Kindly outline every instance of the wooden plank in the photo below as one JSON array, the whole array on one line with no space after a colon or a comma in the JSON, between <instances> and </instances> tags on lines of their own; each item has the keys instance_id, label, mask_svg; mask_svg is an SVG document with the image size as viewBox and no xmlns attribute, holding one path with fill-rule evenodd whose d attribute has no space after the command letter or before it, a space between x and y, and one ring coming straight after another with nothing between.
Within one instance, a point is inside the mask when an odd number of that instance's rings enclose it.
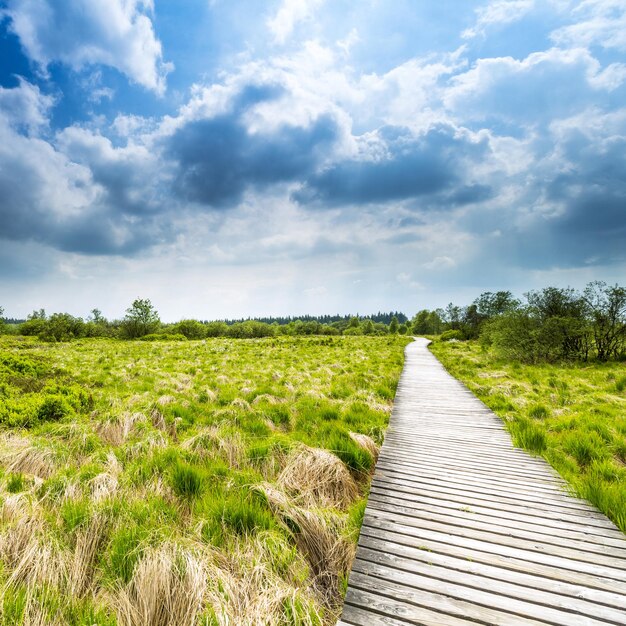
<instances>
[{"instance_id":1,"label":"wooden plank","mask_svg":"<svg viewBox=\"0 0 626 626\"><path fill-rule=\"evenodd\" d=\"M498 554L507 555L540 563L560 569L583 572L619 581L623 584L626 580L626 570L572 559L568 553L555 553L557 549L541 551L539 543L531 549L532 543L519 540L507 540L501 536L489 537L482 533L454 530L442 525L438 525L432 522L426 527L417 520L406 518L399 519L394 513L382 510L374 506L367 508L364 524L372 524L376 521L385 521L391 525L390 529L401 534L408 534L420 537L430 537L446 541L451 544L494 552Z\"/></svg>"},{"instance_id":2,"label":"wooden plank","mask_svg":"<svg viewBox=\"0 0 626 626\"><path fill-rule=\"evenodd\" d=\"M487 460L478 460L471 455L453 455L447 454L445 450L434 448L421 448L416 444L412 449L397 447L392 454L382 450L380 456L383 458L389 457L391 459L398 457L408 460L419 460L430 456L437 464L440 462L456 465L466 464L469 471L475 469L487 469L495 473L502 473L507 474L518 473L522 478L537 479L542 479L546 477L546 472L527 471L520 468L512 467L504 463L497 463Z\"/></svg>"},{"instance_id":3,"label":"wooden plank","mask_svg":"<svg viewBox=\"0 0 626 626\"><path fill-rule=\"evenodd\" d=\"M392 598L379 595L355 586L348 589L342 614L342 619L353 625L360 626L371 626L385 625L396 626L410 624L418 624L422 626L461 626L476 625L476 620L468 620L423 607L409 606Z\"/></svg>"},{"instance_id":4,"label":"wooden plank","mask_svg":"<svg viewBox=\"0 0 626 626\"><path fill-rule=\"evenodd\" d=\"M539 507L527 502L517 503L513 500L505 503L499 500L492 500L487 497L477 498L470 494L457 490L451 490L445 492L408 480L397 478L388 473L376 475L370 487L392 492L400 497L409 498L416 502L419 497L432 498L447 502L458 502L457 509L479 510L480 508L489 509L495 512L511 513L515 520L514 513L519 512L522 516L538 517L547 521L556 520L563 520L574 524L586 526L584 531L606 537L612 537L615 545L623 546L624 538L623 533L609 521L598 517L596 512L574 511L556 506Z\"/></svg>"},{"instance_id":5,"label":"wooden plank","mask_svg":"<svg viewBox=\"0 0 626 626\"><path fill-rule=\"evenodd\" d=\"M374 475L373 484L386 484L393 485L417 496L421 494L452 501L457 501L462 504L468 504L512 512L520 511L530 515L543 515L548 516L552 519L565 519L577 523L589 524L591 532L596 532L612 534L621 539L623 535L608 519L604 518L596 511L573 511L569 509L550 506L539 507L527 502L519 503L515 501L495 500L486 497L478 498L473 495L452 490L446 492L436 489L432 489L427 483L416 481L411 477L394 471L382 470Z\"/></svg>"},{"instance_id":6,"label":"wooden plank","mask_svg":"<svg viewBox=\"0 0 626 626\"><path fill-rule=\"evenodd\" d=\"M611 594L620 599L605 603L620 608L625 608L624 583L577 570L569 570L556 567L551 563L546 564L527 558L527 553L513 553L501 550L489 543L482 545L475 543L467 545L463 542L454 540L452 536L433 533L419 533L403 534L392 524L379 519L368 519L361 529L361 536L378 538L389 543L464 559L470 562L476 562L534 575Z\"/></svg>"},{"instance_id":7,"label":"wooden plank","mask_svg":"<svg viewBox=\"0 0 626 626\"><path fill-rule=\"evenodd\" d=\"M376 490L371 490L370 495L370 501L376 504L376 508L396 512L400 515L415 519L426 520L450 526L482 531L533 542L563 547L570 549L580 554L579 559L597 563L606 555L607 546L587 542L583 536L570 534L548 527L528 527L517 522L509 523L502 519L486 518L462 511L457 515L441 514L429 509L413 506L412 502L402 500L400 505L395 494L391 497L379 494ZM610 553L622 562L622 567L626 569L626 549L621 547L612 549ZM600 555L601 559L597 559L595 555Z\"/></svg>"},{"instance_id":8,"label":"wooden plank","mask_svg":"<svg viewBox=\"0 0 626 626\"><path fill-rule=\"evenodd\" d=\"M496 533L491 533L466 527L405 515L395 507L383 504L372 500L368 510L371 515L383 519L389 519L398 524L408 527L418 529L420 533L424 531L432 531L452 535L459 539L482 542L489 542L496 546L503 548L511 548L526 552L530 558L537 558L548 559L552 557L559 559L560 567L578 568L582 571L588 571L626 582L626 559L579 551L576 547L566 548L541 541L537 539L533 541L514 536Z\"/></svg>"},{"instance_id":9,"label":"wooden plank","mask_svg":"<svg viewBox=\"0 0 626 626\"><path fill-rule=\"evenodd\" d=\"M441 614L438 625L447 624L447 616L467 619L486 624L505 624L509 626L526 626L550 623L546 621L528 618L504 612L480 605L470 601L461 600L447 595L408 586L376 576L369 576L353 569L350 578L350 589L370 591L370 584L375 583L376 595L379 600L395 601L402 604L405 610L397 615L409 620L417 620L417 623L423 623L423 610L436 611Z\"/></svg>"},{"instance_id":10,"label":"wooden plank","mask_svg":"<svg viewBox=\"0 0 626 626\"><path fill-rule=\"evenodd\" d=\"M519 594L523 599L527 598L528 588L549 594L553 606L569 609L582 614L589 614L607 620L619 621L626 609L626 596L596 590L580 585L554 580L541 575L538 570L529 573L495 564L488 564L467 559L457 554L448 554L430 549L426 550L413 548L396 543L388 536L383 540L364 534L359 541L359 552L356 558L366 558L361 549L372 549L391 558L400 557L407 560L409 564L402 567L412 569L418 564L429 566L427 572L433 576L432 566L437 566L446 570L446 578L450 575L449 571L456 572L462 582L468 580L467 575L476 576L477 582L482 581L482 586L490 588L491 580L512 584L509 593L515 595Z\"/></svg>"},{"instance_id":11,"label":"wooden plank","mask_svg":"<svg viewBox=\"0 0 626 626\"><path fill-rule=\"evenodd\" d=\"M443 595L506 614L503 620L509 621L508 612L524 618L530 618L560 626L584 626L601 623L606 624L605 620L596 620L597 614L582 615L571 610L572 603L565 603L556 609L553 594L548 594L540 590L525 588L523 596L521 587L493 580L489 581L465 573L459 576L456 572L433 566L424 567L374 551L362 550L360 557L355 560L353 570L410 589L409 594L415 589Z\"/></svg>"},{"instance_id":12,"label":"wooden plank","mask_svg":"<svg viewBox=\"0 0 626 626\"><path fill-rule=\"evenodd\" d=\"M538 515L503 513L496 509L491 509L480 507L468 507L436 498L425 498L419 494L407 493L398 485L392 484L384 489L384 493L398 499L398 504L404 506L406 501L426 513L432 513L462 520L475 519L496 525L521 529L531 532L561 537L571 541L584 542L598 547L591 547L590 551L603 550L610 546L617 550L616 554L626 552L623 539L619 537L608 537L604 535L587 532L588 528L584 523L576 524L557 521ZM376 487L383 484L380 480L370 490L370 494L378 493Z\"/></svg>"},{"instance_id":13,"label":"wooden plank","mask_svg":"<svg viewBox=\"0 0 626 626\"><path fill-rule=\"evenodd\" d=\"M508 475L495 475L491 472L483 471L484 472L473 471L470 475L465 467L453 466L447 467L440 464L434 467L432 463L421 460L398 459L393 463L398 471L404 471L410 475L418 474L423 477L437 477L444 476L457 482L477 482L503 486L509 489L521 489L526 490L555 492L560 494L569 493L564 483L556 481L548 475L543 480L525 480L512 473Z\"/></svg>"},{"instance_id":14,"label":"wooden plank","mask_svg":"<svg viewBox=\"0 0 626 626\"><path fill-rule=\"evenodd\" d=\"M498 492L492 493L487 490L472 489L468 488L461 490L441 484L437 484L415 477L404 482L409 482L417 488L446 496L461 496L469 500L507 506L523 505L528 508L542 510L547 513L552 512L586 519L589 524L611 529L615 526L598 512L586 507L570 507L567 502L549 500L542 502L540 497L535 498L514 493L509 494Z\"/></svg>"},{"instance_id":15,"label":"wooden plank","mask_svg":"<svg viewBox=\"0 0 626 626\"><path fill-rule=\"evenodd\" d=\"M421 482L423 481L430 485L438 485L443 487L481 494L486 493L510 498L512 494L511 489L494 482L482 479L469 477L465 480L440 474L435 469L429 474L420 473L413 476L414 480ZM536 501L554 503L560 506L573 509L596 513L592 507L583 502L576 501L568 494L555 488L551 489L534 490L526 485L516 487L513 494L516 499L522 498L530 502ZM403 472L411 476L403 467L397 463L393 464L384 458L381 462L381 470L391 473L398 473Z\"/></svg>"},{"instance_id":16,"label":"wooden plank","mask_svg":"<svg viewBox=\"0 0 626 626\"><path fill-rule=\"evenodd\" d=\"M426 347L425 339L407 346L405 365L397 391L389 427L377 463L339 626L373 626L499 624L506 626L541 624L580 626L588 624L626 624L626 537L591 505L572 496L566 483L542 460L513 447L501 420L442 368Z\"/></svg>"}]
</instances>

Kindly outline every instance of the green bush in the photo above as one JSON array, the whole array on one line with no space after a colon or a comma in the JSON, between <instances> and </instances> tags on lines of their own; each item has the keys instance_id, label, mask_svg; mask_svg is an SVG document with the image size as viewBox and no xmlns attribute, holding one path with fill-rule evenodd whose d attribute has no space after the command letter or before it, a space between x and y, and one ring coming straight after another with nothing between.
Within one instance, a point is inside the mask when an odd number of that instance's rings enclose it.
<instances>
[{"instance_id":1,"label":"green bush","mask_svg":"<svg viewBox=\"0 0 626 626\"><path fill-rule=\"evenodd\" d=\"M206 326L197 320L182 320L171 327L171 333L183 335L188 339L195 340L206 338Z\"/></svg>"},{"instance_id":2,"label":"green bush","mask_svg":"<svg viewBox=\"0 0 626 626\"><path fill-rule=\"evenodd\" d=\"M456 340L463 340L463 333L459 330L447 330L440 335L439 340L443 342L447 341Z\"/></svg>"},{"instance_id":3,"label":"green bush","mask_svg":"<svg viewBox=\"0 0 626 626\"><path fill-rule=\"evenodd\" d=\"M47 421L58 421L73 413L73 411L67 399L61 395L47 395L37 410L36 417L38 421L46 422Z\"/></svg>"}]
</instances>

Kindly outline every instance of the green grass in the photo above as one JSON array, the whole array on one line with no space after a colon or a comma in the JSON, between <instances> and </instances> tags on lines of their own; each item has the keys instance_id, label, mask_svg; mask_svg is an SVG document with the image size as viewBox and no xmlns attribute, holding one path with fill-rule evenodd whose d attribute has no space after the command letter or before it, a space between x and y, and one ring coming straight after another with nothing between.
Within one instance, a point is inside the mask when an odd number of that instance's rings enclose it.
<instances>
[{"instance_id":1,"label":"green grass","mask_svg":"<svg viewBox=\"0 0 626 626\"><path fill-rule=\"evenodd\" d=\"M264 606L263 624L306 625L335 623L350 559L339 557L332 576L316 577L311 547L322 541L335 554L350 555L358 536L374 459L349 436L351 432L366 435L380 445L403 362L403 350L408 340L401 337L312 337L235 340L128 342L102 339L53 344L20 337L0 337L0 502L7 501L0 524L0 584L6 584L17 564L9 547L41 556L33 561L33 580L25 573L4 591L0 624L23 624L27 616L45 616L46 623L122 625L118 618L138 596L143 570L149 580L163 574L166 586L184 603L194 596L190 571L202 587L193 623L258 623L255 606ZM348 505L336 509L308 499L296 502L280 489L280 474L302 446L330 450L359 493ZM289 525L291 508L300 523ZM308 482L296 473L290 480ZM156 608L168 592L162 589ZM177 598L168 599L170 613ZM315 467L322 481L325 470Z\"/></svg>"},{"instance_id":2,"label":"green grass","mask_svg":"<svg viewBox=\"0 0 626 626\"><path fill-rule=\"evenodd\" d=\"M527 365L499 360L489 351L476 342L436 343L430 344L433 352L453 375L463 381L478 397L503 418L515 444L545 458L569 483L574 491L594 504L626 532L626 387L623 363L565 363L557 365Z\"/></svg>"}]
</instances>

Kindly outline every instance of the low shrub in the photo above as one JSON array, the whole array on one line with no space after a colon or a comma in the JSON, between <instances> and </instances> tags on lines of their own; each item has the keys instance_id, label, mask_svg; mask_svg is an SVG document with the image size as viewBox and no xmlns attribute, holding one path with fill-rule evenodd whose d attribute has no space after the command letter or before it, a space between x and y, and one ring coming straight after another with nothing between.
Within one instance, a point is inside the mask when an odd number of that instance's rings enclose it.
<instances>
[{"instance_id":1,"label":"low shrub","mask_svg":"<svg viewBox=\"0 0 626 626\"><path fill-rule=\"evenodd\" d=\"M454 340L463 340L463 333L459 330L447 330L442 333L439 337L439 341L444 342Z\"/></svg>"},{"instance_id":2,"label":"low shrub","mask_svg":"<svg viewBox=\"0 0 626 626\"><path fill-rule=\"evenodd\" d=\"M47 395L39 407L36 413L36 417L38 421L46 422L47 421L58 421L72 414L73 412L72 408L66 397L59 395Z\"/></svg>"}]
</instances>

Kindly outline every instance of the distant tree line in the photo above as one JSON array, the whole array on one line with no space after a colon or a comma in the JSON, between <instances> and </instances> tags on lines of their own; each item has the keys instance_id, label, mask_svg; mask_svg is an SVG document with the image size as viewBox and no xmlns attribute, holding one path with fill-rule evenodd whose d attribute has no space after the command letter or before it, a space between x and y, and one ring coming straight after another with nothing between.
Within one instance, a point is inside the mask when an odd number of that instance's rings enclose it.
<instances>
[{"instance_id":1,"label":"distant tree line","mask_svg":"<svg viewBox=\"0 0 626 626\"><path fill-rule=\"evenodd\" d=\"M436 335L442 340L458 340L479 339L506 358L529 362L597 359L603 361L614 359L626 359L626 289L618 285L610 286L600 280L588 284L582 292L569 288L548 287L526 293L521 301L509 291L484 292L469 305L461 306L451 303L444 308L420 310L410 321L400 312L380 313L369 317L351 316L313 316L211 321L188 319L165 325L149 299L136 299L121 320L108 321L98 309L93 309L87 320L64 313L48 314L42 309L34 311L20 324L10 324L2 318L3 311L0 307L0 331L35 336L44 341L67 341L75 338L100 337L154 341L172 339L189 340L213 337L254 338L288 335L378 335L395 334Z\"/></svg>"},{"instance_id":2,"label":"distant tree line","mask_svg":"<svg viewBox=\"0 0 626 626\"><path fill-rule=\"evenodd\" d=\"M456 339L461 340L478 338L506 358L527 362L554 362L564 360L587 360L592 357L602 361L613 359L626 359L626 289L618 285L610 286L600 280L588 284L582 292L569 288L548 287L524 294L524 300L517 300L509 291L485 292L468 306L460 306L450 303L445 309L421 310L411 321L413 334L439 335L442 340Z\"/></svg>"},{"instance_id":3,"label":"distant tree line","mask_svg":"<svg viewBox=\"0 0 626 626\"><path fill-rule=\"evenodd\" d=\"M3 331L28 336L35 336L44 341L66 341L77 338L104 337L126 339L140 339L144 341L202 339L212 337L255 338L283 335L368 335L405 334L411 331L407 316L399 312L381 313L367 317L337 315L267 318L232 320L202 321L187 319L171 324L162 323L156 310L149 299L136 299L126 311L124 319L108 321L98 309L93 309L87 320L64 313L55 313L49 316L44 309L35 310L25 320L4 324Z\"/></svg>"},{"instance_id":4,"label":"distant tree line","mask_svg":"<svg viewBox=\"0 0 626 626\"><path fill-rule=\"evenodd\" d=\"M329 325L333 323L344 322L348 323L353 315L326 315L316 316L308 315L293 317L294 316L280 317L263 317L251 318L229 319L221 320L230 325L246 321L258 321L267 324L287 325L293 322L300 321L305 322L317 322L324 325ZM406 324L409 320L405 314L397 311L393 311L388 313L380 312L373 315L366 316L362 319L368 319L375 323L381 323L386 325L390 324L395 316L399 324ZM358 312L355 317L360 318Z\"/></svg>"}]
</instances>

